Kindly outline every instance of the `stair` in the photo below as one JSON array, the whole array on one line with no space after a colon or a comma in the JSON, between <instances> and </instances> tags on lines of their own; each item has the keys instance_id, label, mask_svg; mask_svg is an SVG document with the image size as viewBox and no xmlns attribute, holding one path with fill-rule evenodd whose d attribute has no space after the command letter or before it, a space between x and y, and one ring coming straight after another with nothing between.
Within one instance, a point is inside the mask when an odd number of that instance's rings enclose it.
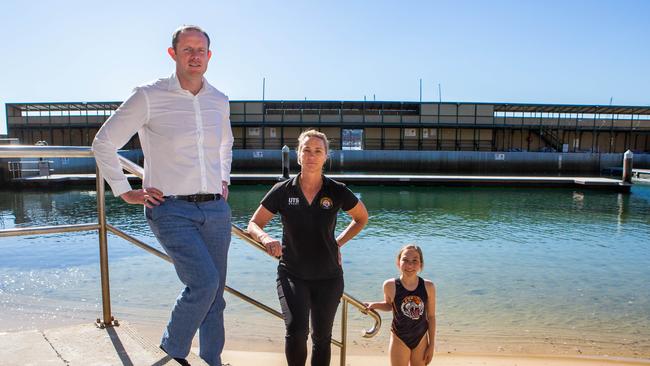
<instances>
[{"instance_id":1,"label":"stair","mask_svg":"<svg viewBox=\"0 0 650 366\"><path fill-rule=\"evenodd\" d=\"M30 365L39 366L60 365L99 366L114 365L118 366L133 365L178 366L177 362L158 347L140 336L127 324L121 322L120 326L106 328L102 329L93 324L84 324L44 330L33 330L13 333L0 333L0 359L2 365ZM208 366L205 362L192 352L187 359L192 366Z\"/></svg>"},{"instance_id":2,"label":"stair","mask_svg":"<svg viewBox=\"0 0 650 366\"><path fill-rule=\"evenodd\" d=\"M532 129L530 130L536 132L547 145L552 148L557 152L561 152L563 143L561 139L557 135L550 127L546 126L540 126L539 131Z\"/></svg>"}]
</instances>

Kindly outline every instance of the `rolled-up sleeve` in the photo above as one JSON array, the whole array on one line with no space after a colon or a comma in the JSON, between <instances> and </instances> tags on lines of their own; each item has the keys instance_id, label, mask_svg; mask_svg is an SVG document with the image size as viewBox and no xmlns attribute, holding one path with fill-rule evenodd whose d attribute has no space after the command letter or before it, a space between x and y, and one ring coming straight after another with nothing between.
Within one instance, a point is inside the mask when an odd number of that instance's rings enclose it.
<instances>
[{"instance_id":1,"label":"rolled-up sleeve","mask_svg":"<svg viewBox=\"0 0 650 366\"><path fill-rule=\"evenodd\" d=\"M231 127L230 118L230 108L229 101L230 100L226 99L226 112L223 117L221 130L222 132L220 149L221 165L221 176L223 180L230 184L230 177L232 158L232 148L234 140Z\"/></svg>"},{"instance_id":2,"label":"rolled-up sleeve","mask_svg":"<svg viewBox=\"0 0 650 366\"><path fill-rule=\"evenodd\" d=\"M119 162L117 150L123 147L138 130L140 130L149 118L149 104L147 98L146 92L140 88L136 88L133 93L114 113L103 125L97 133L93 141L92 148L95 157L96 163L115 196L119 196L124 193L130 191L131 187L123 170Z\"/></svg>"}]
</instances>

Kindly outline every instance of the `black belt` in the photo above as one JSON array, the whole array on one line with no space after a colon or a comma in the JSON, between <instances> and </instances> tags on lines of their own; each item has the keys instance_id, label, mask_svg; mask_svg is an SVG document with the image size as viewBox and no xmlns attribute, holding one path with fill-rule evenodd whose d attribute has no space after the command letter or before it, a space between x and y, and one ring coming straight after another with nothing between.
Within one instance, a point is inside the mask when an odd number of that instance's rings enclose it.
<instances>
[{"instance_id":1,"label":"black belt","mask_svg":"<svg viewBox=\"0 0 650 366\"><path fill-rule=\"evenodd\" d=\"M196 203L197 202L214 201L212 200L217 201L221 199L221 194L196 194L192 195L175 195L167 196L164 198L169 198L187 201Z\"/></svg>"}]
</instances>

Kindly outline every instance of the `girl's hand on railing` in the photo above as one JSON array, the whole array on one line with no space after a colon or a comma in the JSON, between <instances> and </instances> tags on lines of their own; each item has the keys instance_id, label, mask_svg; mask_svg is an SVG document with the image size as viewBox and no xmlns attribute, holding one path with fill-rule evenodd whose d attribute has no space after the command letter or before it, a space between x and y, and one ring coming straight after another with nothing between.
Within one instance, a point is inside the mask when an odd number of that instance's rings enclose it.
<instances>
[{"instance_id":1,"label":"girl's hand on railing","mask_svg":"<svg viewBox=\"0 0 650 366\"><path fill-rule=\"evenodd\" d=\"M153 187L148 188L133 190L123 193L120 197L126 202L130 204L141 204L149 208L160 205L165 200L161 191Z\"/></svg>"},{"instance_id":2,"label":"girl's hand on railing","mask_svg":"<svg viewBox=\"0 0 650 366\"><path fill-rule=\"evenodd\" d=\"M391 305L386 303L387 302L371 302L369 303L365 302L363 303L366 309L366 312L370 310L374 310L387 311L393 310Z\"/></svg>"},{"instance_id":3,"label":"girl's hand on railing","mask_svg":"<svg viewBox=\"0 0 650 366\"><path fill-rule=\"evenodd\" d=\"M361 311L366 314L367 314L368 311L373 309L374 303L369 303L365 302L363 304L365 307L365 309Z\"/></svg>"}]
</instances>

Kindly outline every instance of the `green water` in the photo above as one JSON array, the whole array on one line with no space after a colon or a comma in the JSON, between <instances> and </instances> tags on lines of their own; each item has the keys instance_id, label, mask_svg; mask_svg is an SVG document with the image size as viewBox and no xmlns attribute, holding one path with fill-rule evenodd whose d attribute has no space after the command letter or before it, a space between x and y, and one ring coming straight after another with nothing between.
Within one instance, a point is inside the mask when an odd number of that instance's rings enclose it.
<instances>
[{"instance_id":1,"label":"green water","mask_svg":"<svg viewBox=\"0 0 650 366\"><path fill-rule=\"evenodd\" d=\"M512 335L534 333L540 337L561 333L576 337L600 337L650 343L650 186L635 186L630 194L562 189L381 187L351 187L367 205L370 215L368 227L342 250L347 292L362 300L380 300L382 281L396 275L395 254L404 243L417 243L423 247L425 264L422 276L433 280L437 284L439 334ZM0 323L25 313L25 322L35 322L56 313L55 308L79 315L98 312L99 294L97 241L95 233L74 233L0 239ZM111 283L114 308L126 313L148 314L155 321L164 321L181 287L171 266L118 238L110 236ZM52 192L0 192L0 225L4 228L96 221L95 191L68 190ZM228 285L277 308L274 260L234 238L229 257ZM158 247L144 220L141 207L127 205L109 196L107 203L109 222ZM244 227L268 186L234 186L230 192L234 223ZM264 316L239 300L228 297L228 316L256 319ZM270 232L280 237L279 220L273 220ZM339 230L347 224L347 216L340 215ZM354 321L362 321L360 316L353 314Z\"/></svg>"}]
</instances>

